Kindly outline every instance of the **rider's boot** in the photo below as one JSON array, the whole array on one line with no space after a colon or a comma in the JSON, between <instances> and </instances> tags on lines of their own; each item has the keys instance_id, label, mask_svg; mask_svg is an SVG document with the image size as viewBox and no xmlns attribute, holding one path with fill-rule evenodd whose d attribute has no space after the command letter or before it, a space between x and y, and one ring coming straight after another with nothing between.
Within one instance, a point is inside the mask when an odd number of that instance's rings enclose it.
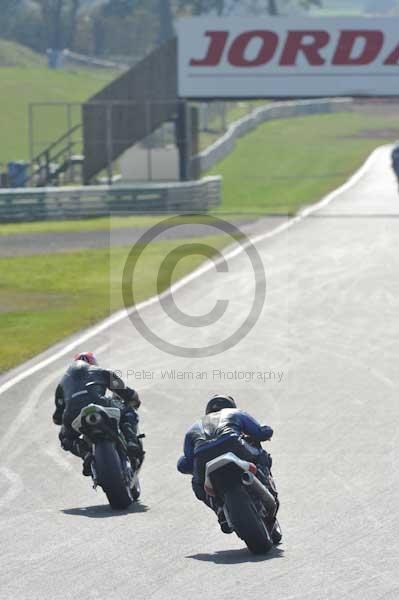
<instances>
[{"instance_id":1,"label":"rider's boot","mask_svg":"<svg viewBox=\"0 0 399 600\"><path fill-rule=\"evenodd\" d=\"M230 526L227 520L223 507L216 499L208 496L207 500L209 505L217 516L220 527L222 532L226 534L233 533L234 529Z\"/></svg>"},{"instance_id":2,"label":"rider's boot","mask_svg":"<svg viewBox=\"0 0 399 600\"><path fill-rule=\"evenodd\" d=\"M93 460L93 456L91 452L88 452L83 459L83 467L82 472L84 476L90 476L92 475L91 466Z\"/></svg>"},{"instance_id":3,"label":"rider's boot","mask_svg":"<svg viewBox=\"0 0 399 600\"><path fill-rule=\"evenodd\" d=\"M124 434L127 446L127 452L130 460L135 463L137 460L141 466L144 458L144 453L142 445L140 439L138 438L136 430L129 424L125 423L122 427L123 434Z\"/></svg>"},{"instance_id":4,"label":"rider's boot","mask_svg":"<svg viewBox=\"0 0 399 600\"><path fill-rule=\"evenodd\" d=\"M226 534L230 534L233 533L234 529L233 528L228 522L224 511L223 508L219 508L217 514L219 524L222 532Z\"/></svg>"}]
</instances>

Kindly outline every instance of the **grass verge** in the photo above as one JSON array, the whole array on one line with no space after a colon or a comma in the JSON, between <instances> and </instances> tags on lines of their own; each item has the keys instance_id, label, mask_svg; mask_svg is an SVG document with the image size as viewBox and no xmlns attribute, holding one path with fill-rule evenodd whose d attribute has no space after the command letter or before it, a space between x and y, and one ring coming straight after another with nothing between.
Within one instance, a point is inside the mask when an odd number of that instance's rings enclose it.
<instances>
[{"instance_id":1,"label":"grass verge","mask_svg":"<svg viewBox=\"0 0 399 600\"><path fill-rule=\"evenodd\" d=\"M385 115L352 112L282 120L266 123L250 134L240 139L234 152L213 168L209 174L220 174L223 178L223 199L221 211L230 212L248 211L263 214L294 214L301 207L316 201L346 181L353 172L360 166L376 146L392 142L399 133L397 114Z\"/></svg>"},{"instance_id":2,"label":"grass verge","mask_svg":"<svg viewBox=\"0 0 399 600\"><path fill-rule=\"evenodd\" d=\"M1 259L0 306L0 326L4 343L0 347L0 372L7 370L38 353L63 338L97 322L123 306L122 291L122 272L130 247L120 247L110 250L85 250L80 252ZM156 279L161 263L168 253L186 242L192 244L196 239L152 243L144 252L138 263L134 278L141 284L135 289L136 301L144 300L156 293ZM181 259L173 274L173 282L194 269L203 261L203 257L194 254L186 256L182 248ZM209 236L197 240L202 244L210 244L215 250L224 246L228 238L224 236ZM162 290L168 286L165 278L160 280Z\"/></svg>"}]
</instances>

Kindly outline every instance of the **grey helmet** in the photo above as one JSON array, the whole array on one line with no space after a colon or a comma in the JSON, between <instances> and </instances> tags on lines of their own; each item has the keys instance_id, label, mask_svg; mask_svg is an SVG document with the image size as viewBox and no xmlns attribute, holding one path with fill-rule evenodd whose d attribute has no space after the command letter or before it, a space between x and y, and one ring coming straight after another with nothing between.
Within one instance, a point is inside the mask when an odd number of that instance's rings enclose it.
<instances>
[{"instance_id":1,"label":"grey helmet","mask_svg":"<svg viewBox=\"0 0 399 600\"><path fill-rule=\"evenodd\" d=\"M207 404L206 409L206 414L211 414L209 413L217 412L225 408L237 408L236 404L234 400L231 396L225 395L221 395L217 394L210 399Z\"/></svg>"}]
</instances>

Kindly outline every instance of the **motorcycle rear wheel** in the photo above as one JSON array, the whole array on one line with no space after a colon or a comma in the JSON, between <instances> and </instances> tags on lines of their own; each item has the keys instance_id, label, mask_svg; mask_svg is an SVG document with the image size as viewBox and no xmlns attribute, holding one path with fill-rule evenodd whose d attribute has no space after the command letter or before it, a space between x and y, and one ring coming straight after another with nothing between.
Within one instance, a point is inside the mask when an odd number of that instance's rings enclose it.
<instances>
[{"instance_id":1,"label":"motorcycle rear wheel","mask_svg":"<svg viewBox=\"0 0 399 600\"><path fill-rule=\"evenodd\" d=\"M113 443L106 440L96 443L94 457L98 483L102 488L105 493L112 508L118 510L124 510L132 503L133 499L130 491L125 483L122 468L121 461L117 451Z\"/></svg>"},{"instance_id":2,"label":"motorcycle rear wheel","mask_svg":"<svg viewBox=\"0 0 399 600\"><path fill-rule=\"evenodd\" d=\"M237 534L246 544L251 553L256 554L264 554L270 551L273 546L273 542L266 526L258 514L254 504L247 491L239 486L225 493L225 503L230 519Z\"/></svg>"}]
</instances>

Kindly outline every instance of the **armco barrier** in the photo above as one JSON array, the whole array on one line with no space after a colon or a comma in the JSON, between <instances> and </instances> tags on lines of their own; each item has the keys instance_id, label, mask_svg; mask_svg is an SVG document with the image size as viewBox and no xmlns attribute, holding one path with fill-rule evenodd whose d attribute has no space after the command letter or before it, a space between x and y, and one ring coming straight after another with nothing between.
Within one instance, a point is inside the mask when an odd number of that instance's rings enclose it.
<instances>
[{"instance_id":1,"label":"armco barrier","mask_svg":"<svg viewBox=\"0 0 399 600\"><path fill-rule=\"evenodd\" d=\"M263 123L267 121L286 118L347 111L351 110L352 99L348 98L342 98L338 99L331 99L309 100L275 103L257 108L250 114L231 124L225 134L205 150L192 158L193 164L193 171L197 173L204 173L227 155L233 150L236 140L240 137L248 133Z\"/></svg>"},{"instance_id":2,"label":"armco barrier","mask_svg":"<svg viewBox=\"0 0 399 600\"><path fill-rule=\"evenodd\" d=\"M157 184L71 187L57 188L9 189L0 190L0 222L16 222L42 220L55 220L85 218L105 216L116 213L158 213L203 212L221 203L221 177L208 177L197 181Z\"/></svg>"}]
</instances>

